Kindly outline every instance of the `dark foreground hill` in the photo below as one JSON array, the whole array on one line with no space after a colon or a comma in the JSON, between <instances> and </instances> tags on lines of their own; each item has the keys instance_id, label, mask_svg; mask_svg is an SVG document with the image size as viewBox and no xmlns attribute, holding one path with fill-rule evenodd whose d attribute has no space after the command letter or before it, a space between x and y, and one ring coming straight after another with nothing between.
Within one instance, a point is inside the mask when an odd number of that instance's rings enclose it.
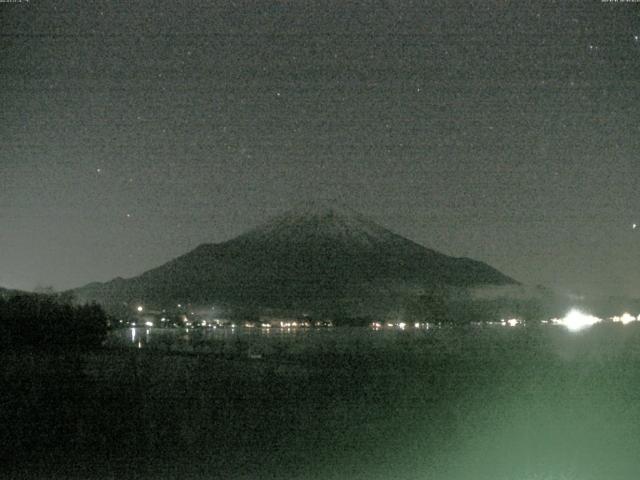
<instances>
[{"instance_id":1,"label":"dark foreground hill","mask_svg":"<svg viewBox=\"0 0 640 480\"><path fill-rule=\"evenodd\" d=\"M16 295L23 294L27 294L28 292L13 289L9 289L2 287L0 287L0 298L5 299Z\"/></svg>"},{"instance_id":2,"label":"dark foreground hill","mask_svg":"<svg viewBox=\"0 0 640 480\"><path fill-rule=\"evenodd\" d=\"M313 205L285 213L257 228L224 243L200 245L192 251L161 266L129 279L118 278L107 283L93 283L74 291L80 299L110 305L142 301L159 305L168 305L180 302L319 311L335 311L337 307L362 312L371 302L379 304L381 298L390 298L401 292L419 292L436 286L463 287L515 284L514 280L482 262L466 258L454 258L424 247L384 228L352 210Z\"/></svg>"}]
</instances>

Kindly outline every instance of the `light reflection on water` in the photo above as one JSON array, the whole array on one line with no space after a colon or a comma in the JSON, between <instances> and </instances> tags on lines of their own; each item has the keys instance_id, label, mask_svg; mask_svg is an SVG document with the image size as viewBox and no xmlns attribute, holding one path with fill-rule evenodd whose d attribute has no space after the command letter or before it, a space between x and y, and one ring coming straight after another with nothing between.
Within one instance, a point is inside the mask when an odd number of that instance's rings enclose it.
<instances>
[{"instance_id":1,"label":"light reflection on water","mask_svg":"<svg viewBox=\"0 0 640 480\"><path fill-rule=\"evenodd\" d=\"M414 329L409 331L402 329L388 329L364 327L356 327L264 328L230 327L206 328L165 328L132 327L125 329L119 329L111 332L107 341L107 346L133 346L139 348L152 347L170 349L191 348L197 344L218 343L238 339L260 342L269 339L291 339L300 338L321 340L336 337L356 339L360 338L381 337L390 338L409 335L425 335L429 329Z\"/></svg>"},{"instance_id":2,"label":"light reflection on water","mask_svg":"<svg viewBox=\"0 0 640 480\"><path fill-rule=\"evenodd\" d=\"M268 418L282 419L283 412L304 426L317 416L313 431L300 427L299 437L290 437L291 444L300 445L307 458L314 458L318 437L342 445L359 445L358 449L331 462L323 461L337 450L332 446L320 452L315 478L419 478L460 480L636 479L638 442L637 369L640 362L640 328L610 324L577 334L561 326L528 327L476 326L422 330L406 325L404 330L389 327L279 328L154 329L141 327L113 332L111 338L126 346L227 353L233 358L249 358L239 367L232 362L219 364L228 369L226 378L254 379L246 383L228 382L240 389L253 385L252 395L229 393L231 409L238 398L265 398L260 414L243 404L237 410L253 412L242 418L268 442L270 432L277 429ZM195 356L182 363L168 355L161 360L177 368L182 365L194 372L190 386L215 393L217 357ZM137 363L153 378L162 378L169 391L173 386L164 368L154 369L160 356L149 356L154 361ZM329 367L287 361L306 352L328 362ZM298 468L300 456L285 457L282 450L275 455L285 468ZM367 472L367 476L331 476L324 468ZM204 401L197 425L210 421L210 402ZM359 363L350 360L371 350L376 354ZM344 352L356 352L353 357L330 356ZM265 372L277 381L263 382ZM229 421L229 432L238 428ZM261 362L273 358L284 362ZM270 461L258 456L257 463ZM561 476L565 470L575 474ZM345 362L342 370L335 367Z\"/></svg>"}]
</instances>

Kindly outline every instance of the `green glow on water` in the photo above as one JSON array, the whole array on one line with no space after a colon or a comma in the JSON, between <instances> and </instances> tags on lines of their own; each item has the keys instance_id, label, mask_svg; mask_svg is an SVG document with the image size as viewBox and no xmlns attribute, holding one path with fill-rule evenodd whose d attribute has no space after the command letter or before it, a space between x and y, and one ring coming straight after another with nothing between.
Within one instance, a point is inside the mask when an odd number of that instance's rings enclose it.
<instances>
[{"instance_id":1,"label":"green glow on water","mask_svg":"<svg viewBox=\"0 0 640 480\"><path fill-rule=\"evenodd\" d=\"M87 410L81 402L73 417L82 416L84 437L74 440L75 450L67 451L57 459L69 468L84 468L88 473L112 464L112 478L134 472L138 478L210 478L213 472L221 478L326 479L527 480L531 479L634 480L640 470L640 344L640 325L603 324L575 334L560 326L543 327L434 329L428 332L399 332L384 336L366 329L326 332L321 335L224 337L209 354L170 354L151 349L112 350L86 356L84 371L88 377L86 398L99 409ZM57 391L50 372L33 358L3 357L3 379L11 385L24 385L26 389L12 391L23 407L13 418L31 419L31 412L44 412L52 406L45 386L49 381L53 394ZM81 459L76 452L93 442L112 453L110 461L100 449ZM83 385L70 375L68 389L72 393ZM252 360L246 353L260 347L263 355ZM131 330L124 333L131 342Z\"/></svg>"}]
</instances>

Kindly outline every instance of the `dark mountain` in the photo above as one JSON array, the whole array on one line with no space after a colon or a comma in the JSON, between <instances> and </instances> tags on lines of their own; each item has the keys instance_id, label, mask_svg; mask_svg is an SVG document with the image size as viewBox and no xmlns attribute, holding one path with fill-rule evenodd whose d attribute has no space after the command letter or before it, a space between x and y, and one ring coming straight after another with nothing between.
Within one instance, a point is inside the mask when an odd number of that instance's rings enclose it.
<instances>
[{"instance_id":1,"label":"dark mountain","mask_svg":"<svg viewBox=\"0 0 640 480\"><path fill-rule=\"evenodd\" d=\"M288 308L312 310L333 310L339 302L357 306L394 291L418 291L435 286L469 287L483 285L500 285L517 283L489 265L466 258L454 258L426 248L391 232L353 211L322 205L310 205L283 214L255 229L223 243L201 245L192 251L142 275L129 279L118 278L109 282L90 284L74 292L82 300L94 300L107 305L135 301L166 305L184 302L256 307Z\"/></svg>"}]
</instances>

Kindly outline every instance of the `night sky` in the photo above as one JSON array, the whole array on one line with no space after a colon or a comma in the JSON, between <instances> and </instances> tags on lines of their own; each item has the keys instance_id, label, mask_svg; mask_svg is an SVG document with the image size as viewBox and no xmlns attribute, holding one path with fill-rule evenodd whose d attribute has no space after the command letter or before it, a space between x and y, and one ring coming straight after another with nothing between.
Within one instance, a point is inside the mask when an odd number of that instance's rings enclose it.
<instances>
[{"instance_id":1,"label":"night sky","mask_svg":"<svg viewBox=\"0 0 640 480\"><path fill-rule=\"evenodd\" d=\"M640 147L640 3L587 0L573 3L372 1L140 1L112 2L35 0L11 3L0 2L0 286L29 289L50 285L58 289L142 273L203 243L224 241L307 199L333 199L355 209L408 238L447 254L482 260L524 283L548 285L566 292L640 295L640 225Z\"/></svg>"}]
</instances>

